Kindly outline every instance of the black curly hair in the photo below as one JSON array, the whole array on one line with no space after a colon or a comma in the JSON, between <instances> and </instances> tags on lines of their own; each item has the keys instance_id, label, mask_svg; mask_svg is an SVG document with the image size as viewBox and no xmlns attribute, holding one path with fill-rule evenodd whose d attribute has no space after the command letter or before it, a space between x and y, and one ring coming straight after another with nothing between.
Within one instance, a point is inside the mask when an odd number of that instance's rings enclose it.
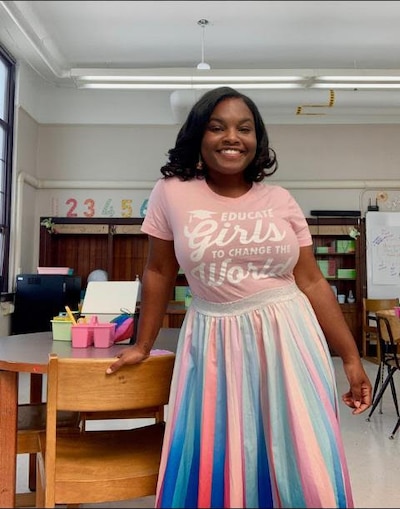
<instances>
[{"instance_id":1,"label":"black curly hair","mask_svg":"<svg viewBox=\"0 0 400 509\"><path fill-rule=\"evenodd\" d=\"M255 126L257 143L256 154L252 162L245 170L244 177L247 182L258 182L271 175L278 169L278 164L275 151L269 147L269 141L267 131L259 111L252 99L230 87L219 87L204 94L194 105L179 132L176 139L175 147L168 151L168 161L160 170L165 178L176 176L185 181L195 178L207 178L207 167L200 171L196 169L199 157L202 139L209 119L217 104L228 98L238 98L244 101L253 114Z\"/></svg>"}]
</instances>

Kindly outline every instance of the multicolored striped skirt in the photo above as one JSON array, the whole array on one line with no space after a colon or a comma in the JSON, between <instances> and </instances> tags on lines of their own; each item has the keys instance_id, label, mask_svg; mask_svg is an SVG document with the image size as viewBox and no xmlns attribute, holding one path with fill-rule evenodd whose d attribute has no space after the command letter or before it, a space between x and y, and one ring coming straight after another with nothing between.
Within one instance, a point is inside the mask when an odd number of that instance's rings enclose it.
<instances>
[{"instance_id":1,"label":"multicolored striped skirt","mask_svg":"<svg viewBox=\"0 0 400 509\"><path fill-rule=\"evenodd\" d=\"M294 284L283 288L268 290L237 302L221 304L194 298L185 318L180 335L168 409L167 422L156 497L156 507L173 508L269 508L353 508L352 494L340 430L338 402L333 364L324 336L309 301Z\"/></svg>"}]
</instances>

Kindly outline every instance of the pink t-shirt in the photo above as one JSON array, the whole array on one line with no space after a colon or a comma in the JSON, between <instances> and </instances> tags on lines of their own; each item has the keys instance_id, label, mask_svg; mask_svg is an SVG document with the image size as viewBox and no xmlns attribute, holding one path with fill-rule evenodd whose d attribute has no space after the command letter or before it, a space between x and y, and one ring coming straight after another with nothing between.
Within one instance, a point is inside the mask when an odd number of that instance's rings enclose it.
<instances>
[{"instance_id":1,"label":"pink t-shirt","mask_svg":"<svg viewBox=\"0 0 400 509\"><path fill-rule=\"evenodd\" d=\"M306 220L298 204L287 190L279 186L255 183L247 193L238 198L223 197L213 192L204 180L181 181L174 177L157 181L149 199L147 212L142 225L142 232L164 240L173 240L177 259L186 276L193 295L214 302L231 302L269 288L281 287L294 281L293 270L299 255L299 247L311 245L312 239Z\"/></svg>"}]
</instances>

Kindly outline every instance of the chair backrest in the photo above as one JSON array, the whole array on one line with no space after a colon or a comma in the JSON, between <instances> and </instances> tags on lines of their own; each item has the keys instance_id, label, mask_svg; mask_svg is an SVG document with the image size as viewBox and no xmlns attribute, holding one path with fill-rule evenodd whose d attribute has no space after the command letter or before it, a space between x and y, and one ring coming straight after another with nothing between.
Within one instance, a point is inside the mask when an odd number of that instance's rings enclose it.
<instances>
[{"instance_id":1,"label":"chair backrest","mask_svg":"<svg viewBox=\"0 0 400 509\"><path fill-rule=\"evenodd\" d=\"M398 298L382 299L373 299L363 298L363 333L370 332L376 332L376 320L371 325L371 320L375 316L376 311L392 309L399 304Z\"/></svg>"},{"instance_id":2,"label":"chair backrest","mask_svg":"<svg viewBox=\"0 0 400 509\"><path fill-rule=\"evenodd\" d=\"M377 327L380 346L380 351L383 353L382 358L383 363L400 370L400 358L399 354L400 338L400 319L396 317L393 310L382 310L376 312L377 320Z\"/></svg>"},{"instance_id":3,"label":"chair backrest","mask_svg":"<svg viewBox=\"0 0 400 509\"><path fill-rule=\"evenodd\" d=\"M400 343L400 318L396 317L392 310L382 310L377 312L378 328L381 339L386 342L392 343L393 345L396 343Z\"/></svg>"},{"instance_id":4,"label":"chair backrest","mask_svg":"<svg viewBox=\"0 0 400 509\"><path fill-rule=\"evenodd\" d=\"M173 353L159 355L151 356L139 364L124 366L111 375L106 374L106 369L116 359L108 358L95 359L91 358L58 358L56 354L51 354L49 360L47 405L58 410L87 411L110 411L146 408L168 404L171 379L175 357Z\"/></svg>"}]
</instances>

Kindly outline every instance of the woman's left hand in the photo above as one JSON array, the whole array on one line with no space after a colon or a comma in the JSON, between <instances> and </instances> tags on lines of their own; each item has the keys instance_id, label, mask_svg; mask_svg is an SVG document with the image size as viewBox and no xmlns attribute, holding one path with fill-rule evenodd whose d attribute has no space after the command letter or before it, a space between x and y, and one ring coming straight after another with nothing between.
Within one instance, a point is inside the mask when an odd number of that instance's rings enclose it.
<instances>
[{"instance_id":1,"label":"woman's left hand","mask_svg":"<svg viewBox=\"0 0 400 509\"><path fill-rule=\"evenodd\" d=\"M342 395L343 402L349 407L354 409L352 413L355 414L360 414L370 407L372 403L372 389L370 381L360 361L357 361L353 363L344 363L344 370L350 384L349 391Z\"/></svg>"}]
</instances>

